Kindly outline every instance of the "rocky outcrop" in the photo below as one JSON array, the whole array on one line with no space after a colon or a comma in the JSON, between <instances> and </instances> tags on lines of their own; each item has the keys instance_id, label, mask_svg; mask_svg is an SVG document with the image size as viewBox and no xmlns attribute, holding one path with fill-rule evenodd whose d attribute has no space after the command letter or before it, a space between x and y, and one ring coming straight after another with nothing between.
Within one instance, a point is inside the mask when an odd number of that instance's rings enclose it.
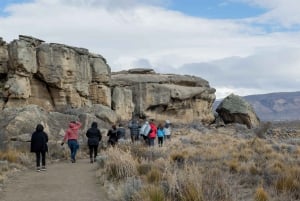
<instances>
[{"instance_id":1,"label":"rocky outcrop","mask_svg":"<svg viewBox=\"0 0 300 201\"><path fill-rule=\"evenodd\" d=\"M106 64L106 60L100 55L89 53L88 49L72 47L60 44L48 44L41 40L32 37L24 36L20 36L19 40L15 40L6 46L2 44L0 54L1 72L7 72L7 79L4 85L4 95L7 100L5 107L11 107L23 105L36 104L49 110L63 110L66 106L75 107L75 108L94 104L102 104L110 106L111 102L109 86L110 72L110 67ZM7 71L3 63L8 61ZM39 98L47 100L40 102Z\"/></svg>"},{"instance_id":2,"label":"rocky outcrop","mask_svg":"<svg viewBox=\"0 0 300 201\"><path fill-rule=\"evenodd\" d=\"M206 123L213 121L214 117L212 111L212 105L215 99L215 89L211 88L206 80L204 80L198 77L167 74L158 74L152 73L144 74L134 71L130 71L112 75L112 79L111 84L114 91L117 90L121 86L132 92L132 101L135 105L134 110L134 114L159 120L169 119L175 122L187 123L195 121L200 121ZM118 104L118 101L113 99L114 106L118 108L122 107L122 103ZM131 101L130 96L122 102L129 106Z\"/></svg>"},{"instance_id":3,"label":"rocky outcrop","mask_svg":"<svg viewBox=\"0 0 300 201\"><path fill-rule=\"evenodd\" d=\"M249 128L251 128L259 126L260 122L260 121L251 105L239 96L232 94L231 94L225 98L219 105L216 110L216 111L225 124L230 123L237 123L244 124Z\"/></svg>"},{"instance_id":4,"label":"rocky outcrop","mask_svg":"<svg viewBox=\"0 0 300 201\"><path fill-rule=\"evenodd\" d=\"M8 44L0 38L0 107L3 111L0 116L2 123L0 127L0 140L6 142L12 139L26 139L35 128L36 124L42 122L49 127L49 133L60 133L70 119L68 115L74 118L80 116L89 122L93 119L102 122L102 126L109 128L110 124L131 119L133 114L139 117L153 118L160 122L168 118L174 123L178 122L183 123L195 122L210 123L214 120L212 105L215 99L215 89L210 87L208 82L198 77L169 74L156 74L153 69L142 69L138 68L112 73L105 59L100 55L90 53L87 49L52 43L47 43L42 40L33 37L20 35L18 39L13 41ZM13 117L5 119L6 115ZM49 122L56 122L55 125Z\"/></svg>"}]
</instances>

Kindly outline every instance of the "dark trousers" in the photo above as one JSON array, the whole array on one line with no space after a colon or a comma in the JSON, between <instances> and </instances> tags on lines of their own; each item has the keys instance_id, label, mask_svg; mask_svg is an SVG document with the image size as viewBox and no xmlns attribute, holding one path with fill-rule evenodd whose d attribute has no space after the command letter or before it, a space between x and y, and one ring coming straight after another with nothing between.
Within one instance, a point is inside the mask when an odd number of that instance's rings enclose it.
<instances>
[{"instance_id":1,"label":"dark trousers","mask_svg":"<svg viewBox=\"0 0 300 201\"><path fill-rule=\"evenodd\" d=\"M161 146L162 146L164 137L158 137L158 145Z\"/></svg>"},{"instance_id":2,"label":"dark trousers","mask_svg":"<svg viewBox=\"0 0 300 201\"><path fill-rule=\"evenodd\" d=\"M97 156L98 146L99 145L88 145L89 147L89 153L91 161L94 157L95 160Z\"/></svg>"},{"instance_id":3,"label":"dark trousers","mask_svg":"<svg viewBox=\"0 0 300 201\"><path fill-rule=\"evenodd\" d=\"M40 163L41 157L42 155L42 166L45 166L46 165L46 161L45 156L46 158L46 152L45 151L41 151L39 152L35 152L36 154L36 167L40 167Z\"/></svg>"}]
</instances>

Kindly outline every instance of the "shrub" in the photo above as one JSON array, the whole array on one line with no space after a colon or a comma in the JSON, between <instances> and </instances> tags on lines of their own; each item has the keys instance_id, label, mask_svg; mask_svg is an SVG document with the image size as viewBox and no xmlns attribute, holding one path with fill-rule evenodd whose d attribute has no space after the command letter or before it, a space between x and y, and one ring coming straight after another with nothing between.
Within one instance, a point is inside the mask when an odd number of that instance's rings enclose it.
<instances>
[{"instance_id":1,"label":"shrub","mask_svg":"<svg viewBox=\"0 0 300 201\"><path fill-rule=\"evenodd\" d=\"M140 179L139 178L131 177L132 178L127 178L127 179L124 186L124 197L125 201L132 201L136 193L141 190L142 187L142 183Z\"/></svg>"},{"instance_id":2,"label":"shrub","mask_svg":"<svg viewBox=\"0 0 300 201\"><path fill-rule=\"evenodd\" d=\"M206 172L202 180L202 184L203 194L206 201L230 201L232 200L232 196L230 190L228 182L226 180L225 174L220 171L221 170L215 169L211 169Z\"/></svg>"},{"instance_id":3,"label":"shrub","mask_svg":"<svg viewBox=\"0 0 300 201\"><path fill-rule=\"evenodd\" d=\"M229 171L232 173L237 173L239 170L240 165L238 161L236 160L232 160L228 162Z\"/></svg>"},{"instance_id":4,"label":"shrub","mask_svg":"<svg viewBox=\"0 0 300 201\"><path fill-rule=\"evenodd\" d=\"M145 187L142 192L134 196L133 201L166 201L166 198L164 193L161 187L160 186L156 186L150 185Z\"/></svg>"},{"instance_id":5,"label":"shrub","mask_svg":"<svg viewBox=\"0 0 300 201\"><path fill-rule=\"evenodd\" d=\"M150 183L157 183L161 180L162 176L162 174L160 170L156 168L152 168L148 174L147 175L147 181Z\"/></svg>"},{"instance_id":6,"label":"shrub","mask_svg":"<svg viewBox=\"0 0 300 201\"><path fill-rule=\"evenodd\" d=\"M12 163L14 163L18 162L19 156L19 152L18 152L15 150L10 149L4 152L1 151L0 154L0 160L6 160Z\"/></svg>"},{"instance_id":7,"label":"shrub","mask_svg":"<svg viewBox=\"0 0 300 201\"><path fill-rule=\"evenodd\" d=\"M136 162L132 157L130 153L128 152L123 151L117 148L109 148L107 152L107 161L104 166L104 167L109 179L114 179L119 180L134 176L137 174L136 163Z\"/></svg>"},{"instance_id":8,"label":"shrub","mask_svg":"<svg viewBox=\"0 0 300 201\"><path fill-rule=\"evenodd\" d=\"M152 167L152 165L148 163L144 163L146 164L141 164L137 166L137 170L140 176L141 175L145 175L150 172L150 171Z\"/></svg>"},{"instance_id":9,"label":"shrub","mask_svg":"<svg viewBox=\"0 0 300 201\"><path fill-rule=\"evenodd\" d=\"M268 200L268 196L267 192L262 188L264 187L260 187L256 189L255 197L254 200L257 201L268 201L269 199Z\"/></svg>"},{"instance_id":10,"label":"shrub","mask_svg":"<svg viewBox=\"0 0 300 201\"><path fill-rule=\"evenodd\" d=\"M169 186L166 188L168 191L168 196L171 200L186 201L201 201L203 200L202 183L201 173L198 167L194 166L192 166L187 168L187 167L180 169L175 170L173 173L169 173L168 177L167 178Z\"/></svg>"},{"instance_id":11,"label":"shrub","mask_svg":"<svg viewBox=\"0 0 300 201\"><path fill-rule=\"evenodd\" d=\"M178 166L182 167L183 166L185 162L187 157L185 152L177 152L172 154L171 153L171 158L173 162L175 162Z\"/></svg>"}]
</instances>

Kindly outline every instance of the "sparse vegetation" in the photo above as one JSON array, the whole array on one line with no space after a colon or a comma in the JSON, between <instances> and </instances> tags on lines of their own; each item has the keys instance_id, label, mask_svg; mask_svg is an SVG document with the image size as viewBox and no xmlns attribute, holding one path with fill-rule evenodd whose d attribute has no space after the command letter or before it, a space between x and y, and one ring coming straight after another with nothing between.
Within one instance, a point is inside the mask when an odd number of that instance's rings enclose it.
<instances>
[{"instance_id":1,"label":"sparse vegetation","mask_svg":"<svg viewBox=\"0 0 300 201\"><path fill-rule=\"evenodd\" d=\"M121 183L127 183L124 187L127 192L131 192L126 178L134 176L135 180L139 181L139 188L135 188L134 192L130 198L119 197L120 200L140 200L147 201L158 200L171 201L175 200L180 201L237 201L241 200L248 201L267 201L271 200L278 201L284 200L295 201L300 199L300 186L299 147L292 147L293 151L289 151L290 144L280 141L276 141L266 134L272 125L264 123L259 134L250 129L246 135L236 135L235 127L230 127L207 130L204 135L198 130L190 129L184 130L179 130L175 133L184 133L187 135L173 136L172 141L165 146L160 148L159 147L149 148L142 144L128 145L122 145L120 149L105 150L105 154L108 156L104 166L99 171L110 176L119 182L114 184L119 187ZM252 138L249 137L252 131ZM263 135L263 138L257 135Z\"/></svg>"}]
</instances>

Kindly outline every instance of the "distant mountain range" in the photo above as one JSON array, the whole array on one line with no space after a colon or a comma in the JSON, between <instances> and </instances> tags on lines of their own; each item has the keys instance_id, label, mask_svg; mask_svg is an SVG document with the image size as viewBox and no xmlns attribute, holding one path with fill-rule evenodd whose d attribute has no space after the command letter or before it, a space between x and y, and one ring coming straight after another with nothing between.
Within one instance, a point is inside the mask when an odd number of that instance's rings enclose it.
<instances>
[{"instance_id":1,"label":"distant mountain range","mask_svg":"<svg viewBox=\"0 0 300 201\"><path fill-rule=\"evenodd\" d=\"M283 92L266 94L254 95L244 96L243 98L252 105L254 109L260 120L264 121L268 121L291 120L300 120L300 91L298 92ZM217 100L214 104L214 109L217 107L222 100Z\"/></svg>"}]
</instances>

